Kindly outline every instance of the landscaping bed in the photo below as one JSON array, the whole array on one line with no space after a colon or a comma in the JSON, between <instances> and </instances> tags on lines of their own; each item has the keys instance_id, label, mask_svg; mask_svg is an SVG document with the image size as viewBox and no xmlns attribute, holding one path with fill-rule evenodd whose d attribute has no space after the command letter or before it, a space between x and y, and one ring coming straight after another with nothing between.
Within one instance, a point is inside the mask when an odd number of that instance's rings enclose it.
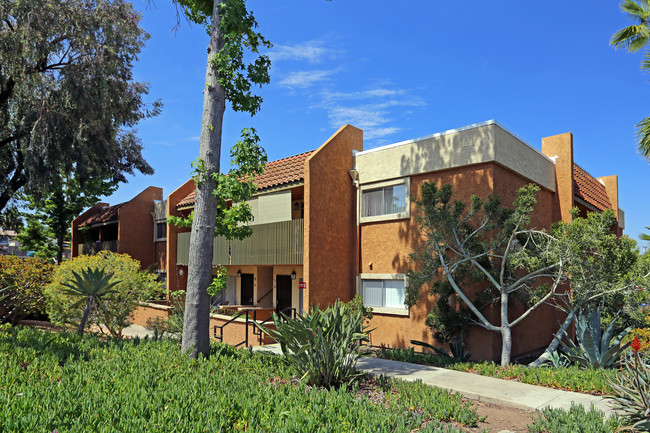
<instances>
[{"instance_id":1,"label":"landscaping bed","mask_svg":"<svg viewBox=\"0 0 650 433\"><path fill-rule=\"evenodd\" d=\"M386 359L434 366L508 380L514 380L524 383L596 395L606 395L611 394L612 390L606 379L613 379L616 373L616 369L588 368L573 366L561 367L557 368L547 367L530 368L525 365L515 364L505 367L500 366L492 362L455 362L450 358L446 358L430 354L418 353L411 349L389 349L383 348L375 352L375 356Z\"/></svg>"}]
</instances>

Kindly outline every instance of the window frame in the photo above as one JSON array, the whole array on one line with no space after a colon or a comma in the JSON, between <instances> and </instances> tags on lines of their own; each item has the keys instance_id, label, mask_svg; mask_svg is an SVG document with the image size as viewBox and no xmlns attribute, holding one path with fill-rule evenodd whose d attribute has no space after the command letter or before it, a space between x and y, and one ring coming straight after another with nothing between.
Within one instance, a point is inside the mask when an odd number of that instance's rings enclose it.
<instances>
[{"instance_id":1,"label":"window frame","mask_svg":"<svg viewBox=\"0 0 650 433\"><path fill-rule=\"evenodd\" d=\"M406 274L392 273L360 273L357 278L357 292L363 299L363 284L364 280L384 281L389 280L399 280L404 282L404 299L406 296L406 291L409 286L408 276ZM401 308L397 307L370 307L374 313L383 314L388 314L404 316L409 316L409 308L405 306ZM382 284L382 302L385 302L385 288Z\"/></svg>"},{"instance_id":2,"label":"window frame","mask_svg":"<svg viewBox=\"0 0 650 433\"><path fill-rule=\"evenodd\" d=\"M410 177L395 179L387 181L378 182L370 184L361 185L359 195L359 213L360 223L402 219L410 218ZM404 185L405 189L405 208L404 212L386 214L370 216L364 216L364 203L363 199L364 193L375 191L389 187L399 186L397 185Z\"/></svg>"},{"instance_id":3,"label":"window frame","mask_svg":"<svg viewBox=\"0 0 650 433\"><path fill-rule=\"evenodd\" d=\"M155 221L154 224L154 242L166 241L167 228L167 224L166 220L163 220L159 221ZM158 224L164 224L163 237L158 237Z\"/></svg>"}]
</instances>

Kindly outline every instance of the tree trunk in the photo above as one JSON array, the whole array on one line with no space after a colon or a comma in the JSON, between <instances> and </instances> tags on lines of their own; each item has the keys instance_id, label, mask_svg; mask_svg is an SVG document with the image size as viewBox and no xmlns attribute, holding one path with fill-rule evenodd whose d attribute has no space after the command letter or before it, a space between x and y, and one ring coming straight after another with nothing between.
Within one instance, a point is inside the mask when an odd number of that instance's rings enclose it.
<instances>
[{"instance_id":1,"label":"tree trunk","mask_svg":"<svg viewBox=\"0 0 650 433\"><path fill-rule=\"evenodd\" d=\"M564 321L560 328L547 348L536 360L528 364L528 367L538 367L545 362L547 358L547 354L550 354L556 351L560 344L561 339L565 336L569 327L577 315L581 305L574 308L568 315Z\"/></svg>"},{"instance_id":2,"label":"tree trunk","mask_svg":"<svg viewBox=\"0 0 650 433\"><path fill-rule=\"evenodd\" d=\"M93 301L93 297L88 297L86 300L86 306L83 313L82 318L79 325L78 332L79 337L83 336L84 329L90 313L92 307Z\"/></svg>"},{"instance_id":3,"label":"tree trunk","mask_svg":"<svg viewBox=\"0 0 650 433\"><path fill-rule=\"evenodd\" d=\"M209 358L209 297L207 289L211 281L212 267L212 254L217 208L217 201L212 193L215 187L215 181L208 175L219 172L223 115L225 110L225 92L218 83L216 68L209 62L224 45L222 34L219 27L220 19L218 6L219 2L214 1L211 35L208 51L208 63L206 73L206 86L204 90L204 100L199 152L199 158L205 165L206 173L199 173L196 185L196 197L190 239L188 275L182 342L182 352L189 353L190 358L197 358L199 354Z\"/></svg>"},{"instance_id":4,"label":"tree trunk","mask_svg":"<svg viewBox=\"0 0 650 433\"><path fill-rule=\"evenodd\" d=\"M512 346L512 330L509 323L508 313L509 303L508 294L501 292L501 327L500 331L502 339L501 365L505 366L509 365L511 356Z\"/></svg>"},{"instance_id":5,"label":"tree trunk","mask_svg":"<svg viewBox=\"0 0 650 433\"><path fill-rule=\"evenodd\" d=\"M59 266L62 262L62 258L64 246L64 241L63 237L57 237L57 251L56 262Z\"/></svg>"}]
</instances>

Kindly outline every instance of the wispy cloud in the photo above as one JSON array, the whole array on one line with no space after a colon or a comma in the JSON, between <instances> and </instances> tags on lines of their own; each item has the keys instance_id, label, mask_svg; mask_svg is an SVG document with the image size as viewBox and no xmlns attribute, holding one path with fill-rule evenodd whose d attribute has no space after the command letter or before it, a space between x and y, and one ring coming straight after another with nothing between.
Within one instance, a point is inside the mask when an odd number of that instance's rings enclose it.
<instances>
[{"instance_id":1,"label":"wispy cloud","mask_svg":"<svg viewBox=\"0 0 650 433\"><path fill-rule=\"evenodd\" d=\"M419 106L426 105L422 98L410 96L408 91L403 89L392 89L383 87L368 90L345 93L326 91L322 92L322 103L321 108L327 110L330 125L335 128L348 123L358 127L364 130L364 139L369 140L379 139L396 133L404 129L394 125L396 118L398 114L393 112L393 107Z\"/></svg>"},{"instance_id":2,"label":"wispy cloud","mask_svg":"<svg viewBox=\"0 0 650 433\"><path fill-rule=\"evenodd\" d=\"M338 70L314 70L312 71L298 71L287 74L283 79L279 81L278 85L289 88L299 88L303 89L312 86L317 83L328 79L331 75L335 74Z\"/></svg>"},{"instance_id":3,"label":"wispy cloud","mask_svg":"<svg viewBox=\"0 0 650 433\"><path fill-rule=\"evenodd\" d=\"M338 55L339 51L332 49L323 47L324 43L323 41L313 40L296 44L292 46L288 45L275 45L268 53L268 54L272 61L291 60L307 61L311 63L318 63L326 59L330 59Z\"/></svg>"},{"instance_id":4,"label":"wispy cloud","mask_svg":"<svg viewBox=\"0 0 650 433\"><path fill-rule=\"evenodd\" d=\"M164 146L169 147L173 147L177 146L173 143L166 141L157 140L157 141L152 142L155 144Z\"/></svg>"}]
</instances>

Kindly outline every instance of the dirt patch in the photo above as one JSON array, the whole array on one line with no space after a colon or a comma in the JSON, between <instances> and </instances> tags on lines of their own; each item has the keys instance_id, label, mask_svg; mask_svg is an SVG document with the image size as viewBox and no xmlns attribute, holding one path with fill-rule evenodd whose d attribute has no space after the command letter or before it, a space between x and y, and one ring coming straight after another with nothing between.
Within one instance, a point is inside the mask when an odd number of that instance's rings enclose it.
<instances>
[{"instance_id":1,"label":"dirt patch","mask_svg":"<svg viewBox=\"0 0 650 433\"><path fill-rule=\"evenodd\" d=\"M522 432L528 432L527 424L532 424L532 418L537 413L534 411L528 411L516 408L478 402L473 402L471 407L475 408L480 417L487 417L483 422L479 422L478 427L474 428L466 428L465 431L473 433L483 431L487 429L492 433L497 433L504 430L517 433Z\"/></svg>"},{"instance_id":2,"label":"dirt patch","mask_svg":"<svg viewBox=\"0 0 650 433\"><path fill-rule=\"evenodd\" d=\"M59 332L63 330L63 328L46 321L30 320L23 320L19 322L19 325L31 327L41 330L53 332Z\"/></svg>"}]
</instances>

